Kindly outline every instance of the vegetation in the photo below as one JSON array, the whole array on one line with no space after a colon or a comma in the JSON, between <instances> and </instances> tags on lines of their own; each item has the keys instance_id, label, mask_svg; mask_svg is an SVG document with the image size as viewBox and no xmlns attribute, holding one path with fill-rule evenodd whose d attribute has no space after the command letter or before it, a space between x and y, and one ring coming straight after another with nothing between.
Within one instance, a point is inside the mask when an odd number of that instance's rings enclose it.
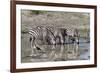
<instances>
[{"instance_id":1,"label":"vegetation","mask_svg":"<svg viewBox=\"0 0 100 73\"><path fill-rule=\"evenodd\" d=\"M43 14L47 12L48 11L44 11L36 10L32 10L31 13L34 14L38 15L39 14Z\"/></svg>"}]
</instances>

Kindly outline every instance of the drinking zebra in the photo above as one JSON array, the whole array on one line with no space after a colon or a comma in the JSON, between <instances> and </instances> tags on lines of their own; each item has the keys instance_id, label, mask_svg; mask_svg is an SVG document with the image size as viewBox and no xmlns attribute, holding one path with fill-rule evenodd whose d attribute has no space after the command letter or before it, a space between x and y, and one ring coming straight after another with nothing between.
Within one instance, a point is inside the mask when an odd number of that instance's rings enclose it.
<instances>
[{"instance_id":1,"label":"drinking zebra","mask_svg":"<svg viewBox=\"0 0 100 73\"><path fill-rule=\"evenodd\" d=\"M36 56L37 54L38 49L39 50L43 50L39 48L36 41L39 35L37 30L33 29L30 29L29 31L30 39L29 39L31 50L31 56ZM37 37L37 38L36 39L36 37Z\"/></svg>"},{"instance_id":2,"label":"drinking zebra","mask_svg":"<svg viewBox=\"0 0 100 73\"><path fill-rule=\"evenodd\" d=\"M37 28L33 28L29 30L30 40L30 44L32 51L32 55L36 53L38 51L36 50L44 51L44 49L40 47L43 45L54 45L55 43L53 32L51 32L51 30L45 27L39 26L35 27Z\"/></svg>"},{"instance_id":3,"label":"drinking zebra","mask_svg":"<svg viewBox=\"0 0 100 73\"><path fill-rule=\"evenodd\" d=\"M74 43L79 44L79 31L76 29L69 29L71 30L66 30L67 38L67 43Z\"/></svg>"}]
</instances>

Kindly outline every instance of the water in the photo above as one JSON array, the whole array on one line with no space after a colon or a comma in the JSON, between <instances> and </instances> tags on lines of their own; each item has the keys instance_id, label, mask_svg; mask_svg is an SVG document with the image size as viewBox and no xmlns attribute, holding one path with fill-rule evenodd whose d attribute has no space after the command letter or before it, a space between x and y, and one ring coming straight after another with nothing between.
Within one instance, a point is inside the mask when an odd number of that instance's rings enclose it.
<instances>
[{"instance_id":1,"label":"water","mask_svg":"<svg viewBox=\"0 0 100 73\"><path fill-rule=\"evenodd\" d=\"M32 51L30 47L30 44L28 40L29 40L28 37L29 36L23 35L26 37L22 37L21 42L21 61L22 63L33 62L46 62L59 61L63 61L78 60L86 60L90 59L90 47L89 43L86 43L86 40L81 38L80 40L80 44L79 45L75 44L71 44L59 45L53 46L55 45L42 45L38 48L42 49L42 52L41 50L37 50L35 54L32 56L31 55L31 51Z\"/></svg>"},{"instance_id":2,"label":"water","mask_svg":"<svg viewBox=\"0 0 100 73\"><path fill-rule=\"evenodd\" d=\"M90 59L90 44L88 43L83 43L79 45L81 54L80 53L80 58L81 60L85 60ZM82 50L82 51L81 52L81 50Z\"/></svg>"}]
</instances>

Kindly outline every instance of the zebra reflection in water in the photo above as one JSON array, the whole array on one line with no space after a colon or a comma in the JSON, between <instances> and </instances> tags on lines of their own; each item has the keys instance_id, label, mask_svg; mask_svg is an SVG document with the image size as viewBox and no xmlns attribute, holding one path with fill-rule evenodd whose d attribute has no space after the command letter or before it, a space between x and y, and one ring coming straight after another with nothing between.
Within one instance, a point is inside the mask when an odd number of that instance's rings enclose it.
<instances>
[{"instance_id":1,"label":"zebra reflection in water","mask_svg":"<svg viewBox=\"0 0 100 73\"><path fill-rule=\"evenodd\" d=\"M65 45L72 44L71 46L75 46L73 47L74 51L73 49L74 52L72 53L74 53L78 51L76 48L78 46L79 42L79 36L78 31L76 28L73 32L68 30L64 28L56 28L50 27L38 26L29 30L30 42L30 46L32 51L31 56L43 56L41 55L46 54L47 56L47 51L45 47L44 48L44 44L46 46L50 45L52 46L51 48L52 50L49 55L48 53L48 57L49 56L48 60L55 60L56 62L57 58L59 61L59 58L62 58L64 61L65 57L61 55L63 54L64 52L66 56L68 52L69 53L71 49L67 46L66 48ZM57 46L60 45L60 48L58 52L57 50ZM68 50L66 53L65 49ZM58 54L59 52L59 56Z\"/></svg>"}]
</instances>

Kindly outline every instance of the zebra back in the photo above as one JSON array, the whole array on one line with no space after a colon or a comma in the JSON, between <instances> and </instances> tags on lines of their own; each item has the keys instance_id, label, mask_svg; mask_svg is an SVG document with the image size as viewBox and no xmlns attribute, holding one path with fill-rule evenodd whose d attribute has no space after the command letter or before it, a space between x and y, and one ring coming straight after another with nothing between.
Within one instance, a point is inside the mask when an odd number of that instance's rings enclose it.
<instances>
[{"instance_id":1,"label":"zebra back","mask_svg":"<svg viewBox=\"0 0 100 73\"><path fill-rule=\"evenodd\" d=\"M35 38L39 36L39 33L37 29L33 28L34 29L30 29L28 33L30 33L28 34L35 37Z\"/></svg>"}]
</instances>

